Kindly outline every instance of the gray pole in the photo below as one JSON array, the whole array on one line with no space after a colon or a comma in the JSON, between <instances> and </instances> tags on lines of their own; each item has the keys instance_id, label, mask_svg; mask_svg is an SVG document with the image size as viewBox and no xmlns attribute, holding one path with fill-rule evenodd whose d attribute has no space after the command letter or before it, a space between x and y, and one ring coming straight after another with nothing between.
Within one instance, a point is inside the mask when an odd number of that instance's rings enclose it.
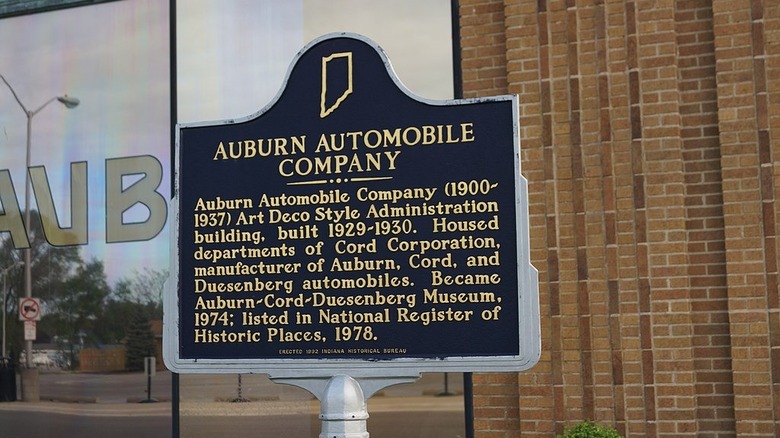
<instances>
[{"instance_id":1,"label":"gray pole","mask_svg":"<svg viewBox=\"0 0 780 438\"><path fill-rule=\"evenodd\" d=\"M7 317L6 313L7 309L7 295L8 291L7 284L7 272L24 262L17 261L3 270L2 272L3 280L3 297L2 320L2 355L0 358L6 358L7 354L6 329L6 321Z\"/></svg>"},{"instance_id":2,"label":"gray pole","mask_svg":"<svg viewBox=\"0 0 780 438\"><path fill-rule=\"evenodd\" d=\"M6 279L7 275L7 269L3 271L3 298L2 321L2 356L0 356L0 360L4 360L6 356L6 322L7 300L7 283Z\"/></svg>"},{"instance_id":3,"label":"gray pole","mask_svg":"<svg viewBox=\"0 0 780 438\"><path fill-rule=\"evenodd\" d=\"M33 117L49 104L56 100L63 104L65 107L70 109L78 106L79 100L66 95L52 97L34 111L28 110L21 101L13 88L1 74L0 78L4 82L25 114L27 119L26 128L26 150L25 187L24 224L28 239L28 244L24 251L24 296L28 298L32 297L31 258L31 242L29 242L29 237L31 221L30 214L30 180L29 169L31 165L31 147L32 121ZM25 368L32 368L32 340L25 340Z\"/></svg>"},{"instance_id":4,"label":"gray pole","mask_svg":"<svg viewBox=\"0 0 780 438\"><path fill-rule=\"evenodd\" d=\"M320 438L368 438L369 434L367 430L367 420L369 416L366 405L367 401L358 382L346 375L337 375L330 379L324 391L324 397L321 401L321 429Z\"/></svg>"},{"instance_id":5,"label":"gray pole","mask_svg":"<svg viewBox=\"0 0 780 438\"><path fill-rule=\"evenodd\" d=\"M26 151L24 224L28 242L27 246L24 250L24 296L28 298L32 297L32 283L31 270L32 266L30 232L31 228L30 209L30 180L29 169L31 165L31 146L32 120L34 116L49 104L56 100L63 104L67 108L74 108L79 104L79 100L66 95L52 97L34 111L28 110L21 101L13 88L1 74L0 79L6 84L17 102L24 112L27 119L26 130ZM25 365L21 371L22 391L22 400L35 402L39 401L39 383L38 370L33 368L32 353L33 340L25 340Z\"/></svg>"},{"instance_id":6,"label":"gray pole","mask_svg":"<svg viewBox=\"0 0 780 438\"><path fill-rule=\"evenodd\" d=\"M419 375L383 376L359 377L355 378L343 374L330 376L312 377L296 377L281 373L268 375L273 382L293 385L303 388L315 395L320 401L320 411L321 429L320 438L369 438L367 427L368 412L367 407L367 400L375 393L386 387L403 383L412 383L419 379Z\"/></svg>"},{"instance_id":7,"label":"gray pole","mask_svg":"<svg viewBox=\"0 0 780 438\"><path fill-rule=\"evenodd\" d=\"M30 240L30 189L30 179L29 170L31 163L31 137L32 117L35 115L29 111L25 111L27 118L26 151L25 182L25 214L24 221L26 233L28 234L28 240ZM32 242L30 241L28 245L24 250L24 290L26 299L32 297L31 260L31 250ZM25 368L32 368L32 340L25 340Z\"/></svg>"}]
</instances>

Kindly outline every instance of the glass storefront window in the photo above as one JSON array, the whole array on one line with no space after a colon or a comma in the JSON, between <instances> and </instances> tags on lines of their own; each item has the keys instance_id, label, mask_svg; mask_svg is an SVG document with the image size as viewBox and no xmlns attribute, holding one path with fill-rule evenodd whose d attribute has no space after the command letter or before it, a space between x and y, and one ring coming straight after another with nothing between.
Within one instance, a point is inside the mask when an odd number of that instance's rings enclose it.
<instances>
[{"instance_id":1,"label":"glass storefront window","mask_svg":"<svg viewBox=\"0 0 780 438\"><path fill-rule=\"evenodd\" d=\"M172 413L172 378L160 359L162 300L169 267L168 205L171 195L171 132L173 123L228 119L256 113L282 88L290 61L307 42L329 32L357 32L375 41L386 51L400 80L415 94L431 99L452 99L452 50L450 1L321 1L189 0L176 2L177 120L171 120L170 3L153 0L120 0L68 8L45 7L43 12L27 14L6 10L0 26L0 129L0 262L4 291L4 356L19 370L30 365L36 369L39 403L19 402L32 382L17 380L12 401L0 401L0 436L170 436L172 418L179 418L180 436L319 436L318 402L302 389L273 383L263 374L195 374L179 376L179 416ZM414 384L391 387L369 400L369 430L372 436L464 436L461 374L429 373ZM34 323L34 341L25 342L25 325L18 320L19 299L30 296L40 300L41 318ZM140 349L158 356L156 375L147 378ZM26 247L30 248L30 266L24 265ZM11 392L6 381L0 392ZM30 285L24 280L29 266Z\"/></svg>"}]
</instances>

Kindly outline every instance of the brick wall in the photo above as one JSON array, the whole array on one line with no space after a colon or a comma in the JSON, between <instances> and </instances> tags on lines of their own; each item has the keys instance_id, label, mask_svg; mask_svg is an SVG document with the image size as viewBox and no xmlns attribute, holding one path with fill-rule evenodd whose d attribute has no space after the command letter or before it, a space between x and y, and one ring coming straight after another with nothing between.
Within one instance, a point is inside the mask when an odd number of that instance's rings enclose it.
<instances>
[{"instance_id":1,"label":"brick wall","mask_svg":"<svg viewBox=\"0 0 780 438\"><path fill-rule=\"evenodd\" d=\"M467 98L515 92L520 98L522 173L529 179L532 261L539 271L543 355L537 367L522 374L475 375L475 427L478 437L551 436L586 418L614 426L626 436L675 437L777 436L780 417L780 296L778 289L778 195L780 164L776 145L780 132L780 6L776 1L718 0L557 0L460 0L464 94Z\"/></svg>"}]
</instances>

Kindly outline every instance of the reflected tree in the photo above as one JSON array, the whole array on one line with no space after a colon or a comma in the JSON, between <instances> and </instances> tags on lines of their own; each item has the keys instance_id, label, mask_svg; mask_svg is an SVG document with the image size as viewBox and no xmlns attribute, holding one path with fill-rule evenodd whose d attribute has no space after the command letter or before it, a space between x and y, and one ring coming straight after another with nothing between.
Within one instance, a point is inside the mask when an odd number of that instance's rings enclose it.
<instances>
[{"instance_id":1,"label":"reflected tree","mask_svg":"<svg viewBox=\"0 0 780 438\"><path fill-rule=\"evenodd\" d=\"M144 358L150 356L154 356L155 344L154 336L151 329L149 318L142 309L137 308L135 312L133 312L127 334L127 345L126 366L128 370L135 371L144 370Z\"/></svg>"},{"instance_id":2,"label":"reflected tree","mask_svg":"<svg viewBox=\"0 0 780 438\"><path fill-rule=\"evenodd\" d=\"M103 302L103 310L95 325L95 334L98 341L105 344L114 344L127 342L134 318L143 316L147 324L154 320L162 319L162 295L168 272L146 269L137 273L131 278L124 278L117 282Z\"/></svg>"},{"instance_id":3,"label":"reflected tree","mask_svg":"<svg viewBox=\"0 0 780 438\"><path fill-rule=\"evenodd\" d=\"M43 316L38 325L38 342L56 341L64 353L65 363L73 367L77 362L77 351L85 344L115 344L129 342L132 330L138 331L142 321L148 327L151 320L162 319L162 299L168 273L164 270L146 269L134 272L133 276L119 280L113 288L108 285L102 260L83 261L79 246L57 247L51 246L45 238L39 212L32 210L31 215L31 229L29 233L31 257L32 296L41 299ZM24 295L23 272L21 268L8 271L8 298L6 306L1 310L6 311L8 348L11 357L17 358L23 349L23 325L17 318L19 298ZM3 233L0 237L0 268L13 265L23 259L23 249L14 248L11 236Z\"/></svg>"},{"instance_id":4,"label":"reflected tree","mask_svg":"<svg viewBox=\"0 0 780 438\"><path fill-rule=\"evenodd\" d=\"M42 231L41 219L37 211L30 211L31 228L28 232L31 254L31 296L41 299L44 320L47 314L56 310L52 303L63 298L60 295L66 290L65 285L77 272L77 267L83 265L78 247L54 247L48 244ZM8 300L3 309L6 313L7 324L6 328L8 347L12 357L17 358L23 347L23 327L17 316L19 298L24 297L24 281L23 268L8 273ZM10 236L5 234L0 237L0 266L8 266L23 259L23 249L16 249ZM41 320L38 329L39 334L47 330L45 321ZM43 220L53 220L48 218Z\"/></svg>"},{"instance_id":5,"label":"reflected tree","mask_svg":"<svg viewBox=\"0 0 780 438\"><path fill-rule=\"evenodd\" d=\"M165 283L168 277L168 272L165 270L158 270L147 268L140 271L135 271L134 276L130 279L123 279L117 284L115 296L125 301L135 302L142 305L146 308L150 319L162 319L162 304L165 287Z\"/></svg>"},{"instance_id":6,"label":"reflected tree","mask_svg":"<svg viewBox=\"0 0 780 438\"><path fill-rule=\"evenodd\" d=\"M109 290L102 261L93 260L87 263L81 263L75 267L75 271L73 275L63 282L61 293L47 297L46 305L50 310L47 321L50 327L56 335L56 341L61 351L65 352L68 359L67 363L72 369L78 362L76 354L87 343L95 342L94 329L95 322L102 313L104 300L108 294Z\"/></svg>"}]
</instances>

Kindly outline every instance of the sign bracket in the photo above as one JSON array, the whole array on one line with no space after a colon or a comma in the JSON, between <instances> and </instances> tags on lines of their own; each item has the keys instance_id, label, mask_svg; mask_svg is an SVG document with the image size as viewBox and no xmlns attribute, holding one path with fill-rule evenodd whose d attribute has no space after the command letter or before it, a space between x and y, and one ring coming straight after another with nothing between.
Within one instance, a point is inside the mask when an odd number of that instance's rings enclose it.
<instances>
[{"instance_id":1,"label":"sign bracket","mask_svg":"<svg viewBox=\"0 0 780 438\"><path fill-rule=\"evenodd\" d=\"M355 378L344 374L316 377L297 377L293 375L274 374L269 376L272 381L276 383L296 386L306 390L313 394L320 402L321 438L368 438L367 423L368 416L367 402L370 397L387 387L399 384L412 383L419 379L421 375L393 376L376 376Z\"/></svg>"}]
</instances>

